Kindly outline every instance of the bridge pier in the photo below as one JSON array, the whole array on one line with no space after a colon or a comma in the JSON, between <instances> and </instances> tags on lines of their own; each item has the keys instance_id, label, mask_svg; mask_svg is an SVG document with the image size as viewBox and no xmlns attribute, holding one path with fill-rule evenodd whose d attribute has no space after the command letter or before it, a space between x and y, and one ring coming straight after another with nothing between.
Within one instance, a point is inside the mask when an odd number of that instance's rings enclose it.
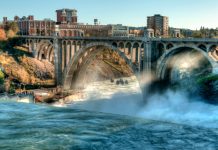
<instances>
[{"instance_id":1,"label":"bridge pier","mask_svg":"<svg viewBox=\"0 0 218 150\"><path fill-rule=\"evenodd\" d=\"M31 50L29 51L32 51L34 59L35 58L37 58L38 54L37 50L37 46L35 42L34 42L30 44L31 46Z\"/></svg>"},{"instance_id":2,"label":"bridge pier","mask_svg":"<svg viewBox=\"0 0 218 150\"><path fill-rule=\"evenodd\" d=\"M149 74L151 74L151 55L152 49L151 42L152 41L148 40L144 42L144 64L143 67L144 65L143 71L144 69L144 73Z\"/></svg>"},{"instance_id":3,"label":"bridge pier","mask_svg":"<svg viewBox=\"0 0 218 150\"><path fill-rule=\"evenodd\" d=\"M139 46L138 53L138 72L141 72L141 53L142 49L141 45L142 47L141 43Z\"/></svg>"},{"instance_id":4,"label":"bridge pier","mask_svg":"<svg viewBox=\"0 0 218 150\"><path fill-rule=\"evenodd\" d=\"M135 59L136 55L135 52L136 54L136 48L132 47L131 48L131 62L134 63L135 63Z\"/></svg>"},{"instance_id":5,"label":"bridge pier","mask_svg":"<svg viewBox=\"0 0 218 150\"><path fill-rule=\"evenodd\" d=\"M70 55L70 47L71 47L69 42L67 42L66 51L66 64L68 64L71 56Z\"/></svg>"},{"instance_id":6,"label":"bridge pier","mask_svg":"<svg viewBox=\"0 0 218 150\"><path fill-rule=\"evenodd\" d=\"M53 42L54 52L54 56L55 72L56 85L62 85L62 46L58 39L56 38L55 37Z\"/></svg>"}]
</instances>

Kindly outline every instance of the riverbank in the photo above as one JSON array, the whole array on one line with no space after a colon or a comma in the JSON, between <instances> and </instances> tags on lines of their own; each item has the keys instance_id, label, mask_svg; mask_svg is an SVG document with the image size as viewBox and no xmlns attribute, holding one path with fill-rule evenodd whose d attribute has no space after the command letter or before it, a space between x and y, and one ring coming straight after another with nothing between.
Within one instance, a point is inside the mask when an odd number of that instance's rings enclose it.
<instances>
[{"instance_id":1,"label":"riverbank","mask_svg":"<svg viewBox=\"0 0 218 150\"><path fill-rule=\"evenodd\" d=\"M0 101L2 102L6 101L4 102L14 102L29 103L35 103L34 99L34 95L29 93L12 94L3 93L5 94L0 94Z\"/></svg>"},{"instance_id":2,"label":"riverbank","mask_svg":"<svg viewBox=\"0 0 218 150\"><path fill-rule=\"evenodd\" d=\"M32 54L28 52L28 47L22 46L16 46L20 44L18 43L17 43L16 39L9 39L5 41L0 41L0 73L3 74L0 78L1 82L0 87L0 93L8 92L9 94L18 93L21 91L36 89L40 87L53 87L55 86L54 71L54 66L53 64L49 62L44 60L40 61L34 58Z\"/></svg>"}]
</instances>

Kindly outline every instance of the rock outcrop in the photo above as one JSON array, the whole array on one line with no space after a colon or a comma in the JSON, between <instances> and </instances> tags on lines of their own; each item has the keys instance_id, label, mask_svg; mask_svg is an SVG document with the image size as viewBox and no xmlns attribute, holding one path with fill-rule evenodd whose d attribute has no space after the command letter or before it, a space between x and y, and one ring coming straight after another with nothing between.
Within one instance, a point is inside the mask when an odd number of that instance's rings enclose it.
<instances>
[{"instance_id":1,"label":"rock outcrop","mask_svg":"<svg viewBox=\"0 0 218 150\"><path fill-rule=\"evenodd\" d=\"M54 65L46 61L40 61L34 58L30 57L23 56L21 57L11 56L5 53L1 53L3 54L0 54L0 65L2 66L3 70L8 77L13 80L16 80L22 83L26 84L30 84L45 83L49 80L49 81L53 80L54 82Z\"/></svg>"}]
</instances>

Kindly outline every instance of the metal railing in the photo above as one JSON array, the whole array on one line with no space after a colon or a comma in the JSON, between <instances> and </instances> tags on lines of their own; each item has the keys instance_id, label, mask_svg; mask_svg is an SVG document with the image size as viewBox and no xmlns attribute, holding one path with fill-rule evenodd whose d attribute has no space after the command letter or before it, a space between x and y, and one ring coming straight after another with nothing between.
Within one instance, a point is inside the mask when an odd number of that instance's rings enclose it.
<instances>
[{"instance_id":1,"label":"metal railing","mask_svg":"<svg viewBox=\"0 0 218 150\"><path fill-rule=\"evenodd\" d=\"M218 44L218 39L212 38L152 38L149 40L153 41L157 41L170 42L206 42L204 43L209 42L217 42Z\"/></svg>"}]
</instances>

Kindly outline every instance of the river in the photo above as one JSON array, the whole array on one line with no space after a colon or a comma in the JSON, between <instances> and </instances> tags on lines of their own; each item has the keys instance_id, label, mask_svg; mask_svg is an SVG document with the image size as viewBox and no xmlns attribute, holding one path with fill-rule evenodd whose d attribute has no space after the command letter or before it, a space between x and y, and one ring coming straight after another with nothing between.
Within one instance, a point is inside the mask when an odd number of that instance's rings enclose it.
<instances>
[{"instance_id":1,"label":"river","mask_svg":"<svg viewBox=\"0 0 218 150\"><path fill-rule=\"evenodd\" d=\"M218 106L207 104L197 99L199 98L188 99L183 92L168 91L162 95L157 94L143 101L139 85L134 78L127 78L129 84L124 86L113 83L109 81L97 82L87 86L85 90L81 91L83 98L75 100L65 105L62 104L53 106L49 105L40 105L19 103L8 101L0 101L0 149L9 149L36 150L41 149L56 150L60 149L83 150L142 150L171 149L169 150L182 149L214 150L218 149Z\"/></svg>"}]
</instances>

